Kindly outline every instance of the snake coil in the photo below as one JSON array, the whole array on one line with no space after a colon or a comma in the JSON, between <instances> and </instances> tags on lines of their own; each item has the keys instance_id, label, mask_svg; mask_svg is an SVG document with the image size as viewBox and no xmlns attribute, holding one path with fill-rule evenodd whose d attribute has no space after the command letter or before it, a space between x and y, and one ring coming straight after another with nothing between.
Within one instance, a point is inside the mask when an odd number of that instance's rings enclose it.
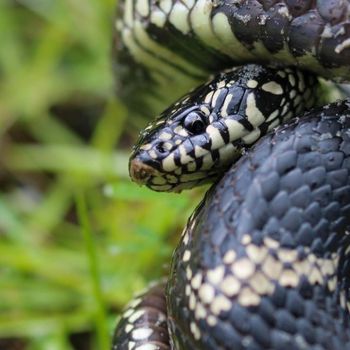
<instances>
[{"instance_id":1,"label":"snake coil","mask_svg":"<svg viewBox=\"0 0 350 350\"><path fill-rule=\"evenodd\" d=\"M130 172L134 180L157 190L180 190L200 184L208 180L219 179L206 195L189 220L174 255L168 281L154 286L130 303L117 326L113 343L113 350L218 349L350 349L349 317L350 301L350 100L339 101L310 111L284 124L288 110L298 113L308 104L316 85L313 76L282 65L295 66L338 81L350 81L350 1L340 0L259 0L124 0L120 5L117 27L118 34L116 67L128 104L148 112L150 102L167 103L167 95L178 96L178 91L169 92L170 82L178 83L179 90L203 78L206 74L244 63L267 63L274 69L272 76L260 65L222 73L169 108L143 132L131 159ZM241 158L228 170L228 163L242 154ZM244 150L266 133L249 151Z\"/></svg>"}]
</instances>

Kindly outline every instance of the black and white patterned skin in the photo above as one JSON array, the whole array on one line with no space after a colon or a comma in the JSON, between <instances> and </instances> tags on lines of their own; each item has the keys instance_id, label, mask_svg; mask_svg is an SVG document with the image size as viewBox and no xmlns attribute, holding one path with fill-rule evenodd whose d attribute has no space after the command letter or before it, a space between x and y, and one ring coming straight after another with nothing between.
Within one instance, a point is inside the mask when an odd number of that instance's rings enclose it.
<instances>
[{"instance_id":1,"label":"black and white patterned skin","mask_svg":"<svg viewBox=\"0 0 350 350\"><path fill-rule=\"evenodd\" d=\"M317 80L314 75L292 68L270 68L259 65L248 64L242 67L223 72L185 96L166 110L153 122L143 130L130 159L130 175L133 180L157 191L179 191L213 181L220 175L251 145L262 136L278 125L314 105L317 98Z\"/></svg>"},{"instance_id":2,"label":"black and white patterned skin","mask_svg":"<svg viewBox=\"0 0 350 350\"><path fill-rule=\"evenodd\" d=\"M346 100L312 111L306 116L295 120L265 136L242 157L210 191L190 219L174 256L166 292L167 320L170 341L167 345L171 350L286 349L350 349L349 317L350 163L350 101ZM350 81L350 2L346 0L236 0L125 0L120 3L121 12L116 24L118 34L116 67L120 73L119 90L131 107L149 113L149 102L159 101L158 109L185 91L185 86L193 86L210 72L245 63L263 62L295 65L325 77L340 81ZM115 333L124 334L123 345L117 335L114 339L113 350L156 350L161 348L146 337L136 345L126 327L131 321L124 316ZM147 326L153 329L153 320Z\"/></svg>"},{"instance_id":3,"label":"black and white patterned skin","mask_svg":"<svg viewBox=\"0 0 350 350\"><path fill-rule=\"evenodd\" d=\"M206 79L209 73L245 63L256 63L277 62L283 65L295 65L322 76L342 81L350 79L350 44L349 40L350 24L350 9L349 0L181 0L119 0L119 15L116 21L115 56L115 65L118 92L130 109L153 116L152 105L156 105L157 112L162 110L193 86Z\"/></svg>"},{"instance_id":4,"label":"black and white patterned skin","mask_svg":"<svg viewBox=\"0 0 350 350\"><path fill-rule=\"evenodd\" d=\"M159 282L159 284L150 286L147 290L136 297L128 304L120 319L119 325L115 332L113 350L125 349L126 350L170 350L169 335L167 321L167 310L165 296L165 283Z\"/></svg>"},{"instance_id":5,"label":"black and white patterned skin","mask_svg":"<svg viewBox=\"0 0 350 350\"><path fill-rule=\"evenodd\" d=\"M350 349L349 315L350 231L350 99L317 109L299 119L293 120L264 137L231 168L219 182L213 186L190 219L174 256L166 293L171 344L172 350L287 349L328 349L337 350ZM125 326L134 322L143 322L144 318L149 320L148 329L155 329L152 323L153 317L135 318L140 300L136 299L123 317L116 331L114 349L156 350L164 349L147 338L142 339L142 347L134 342L132 330L137 326Z\"/></svg>"},{"instance_id":6,"label":"black and white patterned skin","mask_svg":"<svg viewBox=\"0 0 350 350\"><path fill-rule=\"evenodd\" d=\"M336 103L320 110L316 110L299 120L294 121L263 138L225 174L224 178L207 193L206 197L188 223L179 246L173 258L173 264L168 284L169 319L176 349L350 349L349 298L350 244L350 100L342 103Z\"/></svg>"}]
</instances>

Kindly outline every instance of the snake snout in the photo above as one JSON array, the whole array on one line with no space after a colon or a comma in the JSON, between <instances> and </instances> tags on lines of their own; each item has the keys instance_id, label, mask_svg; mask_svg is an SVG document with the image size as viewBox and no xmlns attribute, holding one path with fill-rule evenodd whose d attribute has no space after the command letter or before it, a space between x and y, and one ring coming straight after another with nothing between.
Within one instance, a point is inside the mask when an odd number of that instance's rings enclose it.
<instances>
[{"instance_id":1,"label":"snake snout","mask_svg":"<svg viewBox=\"0 0 350 350\"><path fill-rule=\"evenodd\" d=\"M141 185L146 184L149 179L150 179L152 175L154 175L155 170L151 167L143 163L143 162L136 158L135 158L130 161L129 167L129 171L131 179L135 182Z\"/></svg>"}]
</instances>

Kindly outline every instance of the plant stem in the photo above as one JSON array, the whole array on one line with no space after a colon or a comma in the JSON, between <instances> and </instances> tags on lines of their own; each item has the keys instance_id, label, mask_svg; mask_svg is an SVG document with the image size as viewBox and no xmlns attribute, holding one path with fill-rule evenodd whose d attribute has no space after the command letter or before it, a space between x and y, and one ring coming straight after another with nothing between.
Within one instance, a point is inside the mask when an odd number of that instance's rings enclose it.
<instances>
[{"instance_id":1,"label":"plant stem","mask_svg":"<svg viewBox=\"0 0 350 350\"><path fill-rule=\"evenodd\" d=\"M78 217L84 239L89 265L92 287L93 296L96 304L96 315L95 319L96 323L97 340L98 348L101 350L109 350L109 340L106 314L101 285L101 281L98 264L97 253L95 248L96 246L92 232L91 226L88 217L88 212L86 200L83 190L80 190L76 195L76 201Z\"/></svg>"}]
</instances>

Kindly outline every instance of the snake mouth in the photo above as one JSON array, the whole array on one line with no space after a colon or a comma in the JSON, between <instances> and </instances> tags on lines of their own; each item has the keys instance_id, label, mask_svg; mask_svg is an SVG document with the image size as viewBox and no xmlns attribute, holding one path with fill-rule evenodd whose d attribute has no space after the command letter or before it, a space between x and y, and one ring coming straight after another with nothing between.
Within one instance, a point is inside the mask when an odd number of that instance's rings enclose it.
<instances>
[{"instance_id":1,"label":"snake mouth","mask_svg":"<svg viewBox=\"0 0 350 350\"><path fill-rule=\"evenodd\" d=\"M132 180L138 184L142 185L147 184L151 177L156 175L157 174L157 170L150 166L144 163L136 158L135 158L130 161L129 168L129 173Z\"/></svg>"}]
</instances>

